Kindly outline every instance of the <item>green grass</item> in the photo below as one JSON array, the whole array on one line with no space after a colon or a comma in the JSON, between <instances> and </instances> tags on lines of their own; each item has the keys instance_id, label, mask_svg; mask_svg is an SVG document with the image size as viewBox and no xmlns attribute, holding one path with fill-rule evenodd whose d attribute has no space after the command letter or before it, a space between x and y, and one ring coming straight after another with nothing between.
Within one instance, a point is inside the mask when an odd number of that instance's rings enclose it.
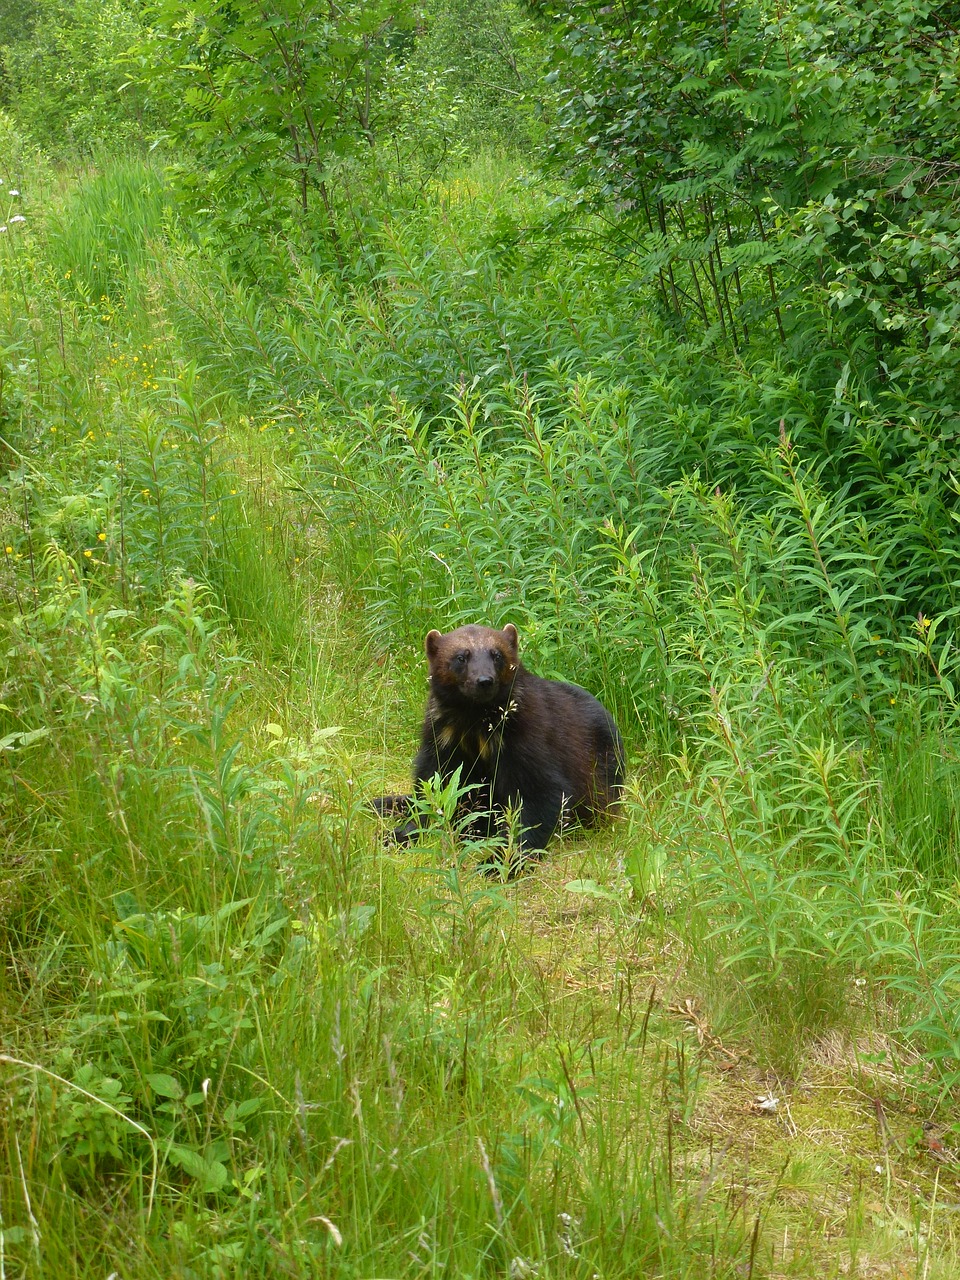
<instances>
[{"instance_id":1,"label":"green grass","mask_svg":"<svg viewBox=\"0 0 960 1280\"><path fill-rule=\"evenodd\" d=\"M50 220L3 244L3 691L0 695L0 1144L0 1262L5 1275L456 1277L951 1277L957 1273L958 1133L956 724L948 621L908 615L882 542L899 526L883 512L861 518L815 459L795 401L797 444L768 429L736 474L735 448L759 433L755 384L735 369L713 414L714 446L701 447L711 372L669 349L652 318L615 298L589 258L558 262L543 245L504 252L504 219L531 220L538 205L491 162L448 184L418 216L388 229L379 284L291 276L285 297L257 295L163 231L159 179L126 161L71 190ZM588 683L615 709L631 748L631 785L622 818L598 834L570 836L520 882L497 884L441 829L412 851L386 846L364 798L404 785L423 702L422 631L469 618L517 622L532 667ZM772 359L762 372L783 406L790 383Z\"/></svg>"}]
</instances>

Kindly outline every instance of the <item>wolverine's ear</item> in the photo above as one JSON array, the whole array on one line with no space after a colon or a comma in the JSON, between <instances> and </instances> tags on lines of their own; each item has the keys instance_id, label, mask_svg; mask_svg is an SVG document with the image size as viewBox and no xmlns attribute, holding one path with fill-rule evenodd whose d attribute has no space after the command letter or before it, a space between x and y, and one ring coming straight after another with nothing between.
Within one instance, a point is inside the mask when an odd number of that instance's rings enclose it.
<instances>
[{"instance_id":1,"label":"wolverine's ear","mask_svg":"<svg viewBox=\"0 0 960 1280\"><path fill-rule=\"evenodd\" d=\"M425 645L426 653L429 660L433 660L439 651L442 636L440 632L436 630L432 630L427 633Z\"/></svg>"},{"instance_id":2,"label":"wolverine's ear","mask_svg":"<svg viewBox=\"0 0 960 1280\"><path fill-rule=\"evenodd\" d=\"M511 646L514 652L518 652L518 648L519 640L517 628L511 623L507 623L502 632L506 635L508 642Z\"/></svg>"}]
</instances>

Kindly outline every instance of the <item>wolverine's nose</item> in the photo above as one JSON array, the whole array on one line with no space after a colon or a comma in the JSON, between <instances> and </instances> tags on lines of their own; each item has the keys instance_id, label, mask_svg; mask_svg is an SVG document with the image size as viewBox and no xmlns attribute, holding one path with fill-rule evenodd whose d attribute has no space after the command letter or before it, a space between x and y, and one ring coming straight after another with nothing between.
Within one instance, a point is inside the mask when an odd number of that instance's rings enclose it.
<instances>
[{"instance_id":1,"label":"wolverine's nose","mask_svg":"<svg viewBox=\"0 0 960 1280\"><path fill-rule=\"evenodd\" d=\"M476 681L477 688L483 690L488 690L494 685L494 677L487 675L478 677Z\"/></svg>"}]
</instances>

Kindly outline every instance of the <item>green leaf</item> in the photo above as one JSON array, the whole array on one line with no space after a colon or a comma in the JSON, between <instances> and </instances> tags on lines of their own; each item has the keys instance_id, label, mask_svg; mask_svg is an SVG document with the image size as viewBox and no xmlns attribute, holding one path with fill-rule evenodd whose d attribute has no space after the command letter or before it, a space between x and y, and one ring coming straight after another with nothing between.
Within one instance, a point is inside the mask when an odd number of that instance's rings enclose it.
<instances>
[{"instance_id":1,"label":"green leaf","mask_svg":"<svg viewBox=\"0 0 960 1280\"><path fill-rule=\"evenodd\" d=\"M579 879L567 882L564 886L566 891L580 895L620 902L621 896L600 886L594 879Z\"/></svg>"},{"instance_id":2,"label":"green leaf","mask_svg":"<svg viewBox=\"0 0 960 1280\"><path fill-rule=\"evenodd\" d=\"M204 1191L211 1192L221 1190L230 1180L229 1172L221 1161L206 1158L198 1152L185 1146L174 1145L169 1148L168 1157L171 1162L199 1182Z\"/></svg>"},{"instance_id":3,"label":"green leaf","mask_svg":"<svg viewBox=\"0 0 960 1280\"><path fill-rule=\"evenodd\" d=\"M51 732L50 727L43 727L29 731L14 732L0 739L0 751L18 750L44 738Z\"/></svg>"},{"instance_id":4,"label":"green leaf","mask_svg":"<svg viewBox=\"0 0 960 1280\"><path fill-rule=\"evenodd\" d=\"M163 1073L149 1073L144 1077L152 1090L161 1097L176 1099L181 1097L183 1093L181 1085L173 1076Z\"/></svg>"}]
</instances>

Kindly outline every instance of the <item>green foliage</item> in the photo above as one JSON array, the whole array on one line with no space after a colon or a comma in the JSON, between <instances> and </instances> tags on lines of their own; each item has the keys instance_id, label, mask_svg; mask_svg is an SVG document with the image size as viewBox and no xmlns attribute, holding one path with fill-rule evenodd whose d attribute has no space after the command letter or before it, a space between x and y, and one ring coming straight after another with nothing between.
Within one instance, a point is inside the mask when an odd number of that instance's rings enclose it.
<instances>
[{"instance_id":1,"label":"green foliage","mask_svg":"<svg viewBox=\"0 0 960 1280\"><path fill-rule=\"evenodd\" d=\"M172 125L179 139L191 139L197 160L182 173L182 185L194 191L194 204L213 205L222 211L222 230L240 250L251 251L260 235L288 229L293 210L337 244L350 197L342 188L355 156L376 146L381 126L381 85L392 56L392 44L408 27L412 18L407 0L339 4L322 14L293 0L275 0L266 8L257 0L248 0L226 7L213 0L191 5L165 0L152 7L153 26L140 54L145 75L152 73L183 103Z\"/></svg>"},{"instance_id":2,"label":"green foliage","mask_svg":"<svg viewBox=\"0 0 960 1280\"><path fill-rule=\"evenodd\" d=\"M37 18L38 6L35 0L3 0L0 4L0 47L22 39L31 34Z\"/></svg>"},{"instance_id":3,"label":"green foliage","mask_svg":"<svg viewBox=\"0 0 960 1280\"><path fill-rule=\"evenodd\" d=\"M848 129L845 116L834 122L831 100L791 72L791 49L775 17L760 4L725 6L718 22L714 4L694 2L651 11L639 5L613 6L598 14L588 5L568 7L557 15L554 65L548 77L558 95L558 122L549 150L580 189L580 199L603 209L619 252L635 263L642 280L655 282L663 311L681 325L695 318L708 341L722 340L735 348L748 343L751 332L775 324L784 336L784 317L774 272L791 265L788 248L776 236L775 218L781 210L794 208L805 199L809 155L825 152L825 129ZM800 121L795 99L807 107Z\"/></svg>"},{"instance_id":4,"label":"green foliage","mask_svg":"<svg viewBox=\"0 0 960 1280\"><path fill-rule=\"evenodd\" d=\"M157 103L134 82L126 59L129 49L144 33L142 8L125 0L35 0L30 9L29 27L3 31L2 62L6 104L33 141L55 154L88 155L107 143L136 142L158 125Z\"/></svg>"},{"instance_id":5,"label":"green foliage","mask_svg":"<svg viewBox=\"0 0 960 1280\"><path fill-rule=\"evenodd\" d=\"M893 618L935 617L955 607L950 491L907 490L904 470L889 472L875 407L821 377L818 368L792 368L786 361L757 359L732 378L648 326L568 264L551 270L538 246L534 263L513 268L511 299L502 295L502 250L484 249L446 263L441 248L424 263L391 230L382 255L384 288L344 300L322 279L301 278L287 308L229 296L219 317L200 316L202 286L195 307L182 281L176 284L182 323L227 386L237 375L236 357L218 341L223 330L242 334L247 385L271 421L282 422L275 407L287 396L300 406L285 419L319 481L338 477L337 491L322 498L324 509L352 500L356 507L337 521L333 549L364 546L379 559L347 574L355 584L376 571L378 586L417 627L462 578L433 559L430 571L419 566L420 530L408 520L409 502L421 503L424 483L452 463L441 440L458 440L476 528L467 524L460 495L431 484L436 511L421 524L433 554L452 564L476 547L470 578L478 595L465 608L489 607L483 576L497 592L497 573L551 537L570 547L551 615L560 616L583 539L566 520L570 503L582 513L585 493L594 530L621 525L625 571L637 575L630 556L663 542L662 515L674 506L668 487L698 472L704 494L716 488L757 524L770 579L756 586L776 600L786 591L799 612L830 599L835 631L851 665L865 634L888 636ZM406 579L397 548L375 550L364 467L373 466L377 489L398 466L414 480L398 506L397 538L407 538L416 576ZM340 427L325 433L320 451L297 424L315 399ZM854 538L863 558L838 595L830 560L843 559L848 538ZM520 475L542 453L550 506L545 509ZM843 638L845 610L854 599L868 602L867 632ZM575 319L576 296L593 298L603 318ZM540 614L549 570L530 573ZM495 502L512 509L509 553ZM794 575L793 550L813 558L801 578ZM456 407L453 421L437 387L447 387ZM571 373L583 362L597 371L589 381ZM797 469L791 446L810 470ZM529 507L529 531L519 514ZM822 564L815 541L825 540Z\"/></svg>"},{"instance_id":6,"label":"green foliage","mask_svg":"<svg viewBox=\"0 0 960 1280\"><path fill-rule=\"evenodd\" d=\"M404 71L418 83L428 82L430 97L444 106L450 145L466 146L473 153L498 146L526 150L538 128L532 105L544 50L542 33L531 19L529 11L515 0L432 0L422 8L416 43ZM421 122L416 128L421 137L430 134Z\"/></svg>"},{"instance_id":7,"label":"green foliage","mask_svg":"<svg viewBox=\"0 0 960 1280\"><path fill-rule=\"evenodd\" d=\"M859 374L884 385L884 410L891 423L909 417L925 438L917 470L926 474L951 447L956 400L956 360L952 345L958 302L955 269L959 223L952 175L957 163L956 73L952 5L884 0L866 6L831 0L782 7L751 1L723 7L718 21L714 5L695 3L650 10L648 6L568 6L558 14L554 70L561 111L552 155L581 187L581 197L604 211L617 251L634 262L642 279L656 283L663 311L686 324L694 316L708 339L743 348L774 321L781 340L841 346ZM827 316L810 324L810 307Z\"/></svg>"}]
</instances>

